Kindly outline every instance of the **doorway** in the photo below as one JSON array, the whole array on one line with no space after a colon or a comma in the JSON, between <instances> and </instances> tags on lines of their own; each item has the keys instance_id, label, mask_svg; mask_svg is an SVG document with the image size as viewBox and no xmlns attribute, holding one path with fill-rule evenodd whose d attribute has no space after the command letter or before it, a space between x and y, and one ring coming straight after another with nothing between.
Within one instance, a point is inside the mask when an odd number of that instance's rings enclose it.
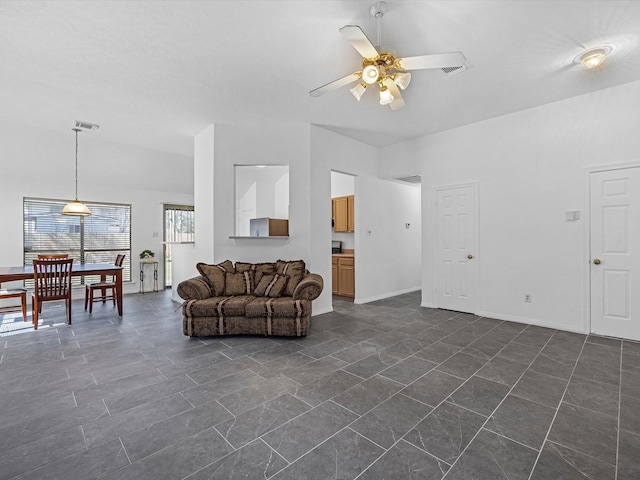
<instances>
[{"instance_id":1,"label":"doorway","mask_svg":"<svg viewBox=\"0 0 640 480\"><path fill-rule=\"evenodd\" d=\"M477 184L468 184L454 187L444 187L436 189L436 222L435 283L434 281L436 307L463 312L474 313L476 308L477 276L477 262L476 258L477 242Z\"/></svg>"},{"instance_id":2,"label":"doorway","mask_svg":"<svg viewBox=\"0 0 640 480\"><path fill-rule=\"evenodd\" d=\"M640 166L603 171L590 172L590 300L591 333L640 340L640 249Z\"/></svg>"},{"instance_id":3,"label":"doorway","mask_svg":"<svg viewBox=\"0 0 640 480\"><path fill-rule=\"evenodd\" d=\"M171 245L177 243L193 243L195 238L194 235L194 206L164 204L163 209L163 236L164 244L163 254L164 276L164 284L165 288L170 288L172 283L172 266Z\"/></svg>"},{"instance_id":4,"label":"doorway","mask_svg":"<svg viewBox=\"0 0 640 480\"><path fill-rule=\"evenodd\" d=\"M327 246L327 250L331 247L332 257L332 294L334 300L354 301L356 292L355 235L355 176L335 171L331 171L331 198L332 210L331 233L331 246Z\"/></svg>"}]
</instances>

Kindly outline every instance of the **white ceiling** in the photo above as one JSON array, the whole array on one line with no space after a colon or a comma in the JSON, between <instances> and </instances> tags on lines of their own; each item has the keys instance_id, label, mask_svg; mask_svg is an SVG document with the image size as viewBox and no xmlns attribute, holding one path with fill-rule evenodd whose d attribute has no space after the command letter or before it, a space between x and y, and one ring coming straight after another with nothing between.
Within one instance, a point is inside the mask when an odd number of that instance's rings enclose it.
<instances>
[{"instance_id":1,"label":"white ceiling","mask_svg":"<svg viewBox=\"0 0 640 480\"><path fill-rule=\"evenodd\" d=\"M397 111L378 105L375 92L367 92L359 104L346 87L318 98L309 98L308 91L361 68L361 57L337 30L347 24L358 24L375 44L376 25L368 10L374 0L305 1L245 0L185 1L79 1L60 0L54 1L0 1L0 119L68 133L75 119L101 124L98 135L106 140L192 156L193 136L212 123L247 122L305 122L317 124L378 147L640 79L640 1L501 0L439 1L387 0L388 10L382 21L382 43L395 49L400 57L462 50L467 59L469 70L449 77L440 70L414 70L411 86L403 93L407 107ZM598 71L587 71L571 62L583 49L602 44L614 44L615 51Z\"/></svg>"}]
</instances>

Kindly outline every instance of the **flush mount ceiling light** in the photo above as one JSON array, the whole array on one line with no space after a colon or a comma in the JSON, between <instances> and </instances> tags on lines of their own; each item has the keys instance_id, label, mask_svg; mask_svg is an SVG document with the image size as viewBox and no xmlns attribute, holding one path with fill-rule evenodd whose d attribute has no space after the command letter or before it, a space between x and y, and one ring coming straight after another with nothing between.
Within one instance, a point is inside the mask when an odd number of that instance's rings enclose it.
<instances>
[{"instance_id":1,"label":"flush mount ceiling light","mask_svg":"<svg viewBox=\"0 0 640 480\"><path fill-rule=\"evenodd\" d=\"M365 92L368 85L379 84L380 104L389 106L393 111L402 108L405 104L399 89L407 89L412 75L405 70L410 70L440 68L448 75L466 69L466 60L462 52L457 52L398 58L386 48L381 47L381 20L387 9L385 2L378 2L370 7L370 14L376 19L378 47L374 47L358 25L347 25L338 30L363 57L362 69L309 92L310 96L317 97L357 81L359 84L349 90L359 102Z\"/></svg>"},{"instance_id":2,"label":"flush mount ceiling light","mask_svg":"<svg viewBox=\"0 0 640 480\"><path fill-rule=\"evenodd\" d=\"M593 69L598 67L603 64L606 58L614 49L609 45L601 46L589 49L581 53L574 58L574 63L580 64L586 69Z\"/></svg>"},{"instance_id":3,"label":"flush mount ceiling light","mask_svg":"<svg viewBox=\"0 0 640 480\"><path fill-rule=\"evenodd\" d=\"M81 130L81 128L75 128L71 129L75 132L76 141L75 148L75 200L65 205L62 211L62 215L74 216L78 216L82 217L91 215L89 208L83 203L78 200L78 134ZM92 130L94 130L98 128L97 124Z\"/></svg>"}]
</instances>

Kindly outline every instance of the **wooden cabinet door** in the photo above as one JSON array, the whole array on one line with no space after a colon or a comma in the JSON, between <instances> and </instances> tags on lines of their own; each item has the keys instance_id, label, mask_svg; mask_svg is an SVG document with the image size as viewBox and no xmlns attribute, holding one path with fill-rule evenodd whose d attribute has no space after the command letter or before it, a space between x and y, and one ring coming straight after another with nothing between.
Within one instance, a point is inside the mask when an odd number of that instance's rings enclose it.
<instances>
[{"instance_id":1,"label":"wooden cabinet door","mask_svg":"<svg viewBox=\"0 0 640 480\"><path fill-rule=\"evenodd\" d=\"M354 205L354 196L352 195L347 197L347 232L354 232L355 228L354 213L355 210Z\"/></svg>"},{"instance_id":2,"label":"wooden cabinet door","mask_svg":"<svg viewBox=\"0 0 640 480\"><path fill-rule=\"evenodd\" d=\"M332 294L338 294L339 288L338 262L337 258L333 257L335 258L332 258Z\"/></svg>"},{"instance_id":3,"label":"wooden cabinet door","mask_svg":"<svg viewBox=\"0 0 640 480\"><path fill-rule=\"evenodd\" d=\"M341 295L351 297L355 297L355 279L354 260L351 258L340 258L338 261L338 294Z\"/></svg>"},{"instance_id":4,"label":"wooden cabinet door","mask_svg":"<svg viewBox=\"0 0 640 480\"><path fill-rule=\"evenodd\" d=\"M347 197L338 197L334 199L333 198L335 206L334 227L335 232L348 232L348 204Z\"/></svg>"}]
</instances>

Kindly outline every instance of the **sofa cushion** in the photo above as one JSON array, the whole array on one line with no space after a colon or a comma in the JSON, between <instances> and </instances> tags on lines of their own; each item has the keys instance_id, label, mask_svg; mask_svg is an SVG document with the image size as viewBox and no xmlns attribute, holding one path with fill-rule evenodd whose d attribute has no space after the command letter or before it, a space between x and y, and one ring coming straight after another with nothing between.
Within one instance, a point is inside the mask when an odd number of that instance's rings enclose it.
<instances>
[{"instance_id":1,"label":"sofa cushion","mask_svg":"<svg viewBox=\"0 0 640 480\"><path fill-rule=\"evenodd\" d=\"M184 302L183 307L183 315L186 317L210 317L233 316L244 316L246 305L256 298L250 295L241 295L239 296L219 296L201 300Z\"/></svg>"},{"instance_id":2,"label":"sofa cushion","mask_svg":"<svg viewBox=\"0 0 640 480\"><path fill-rule=\"evenodd\" d=\"M264 275L258 284L255 288L254 293L257 296L262 296L275 298L281 295L288 280L286 276L275 274L273 275Z\"/></svg>"},{"instance_id":3,"label":"sofa cushion","mask_svg":"<svg viewBox=\"0 0 640 480\"><path fill-rule=\"evenodd\" d=\"M299 300L294 300L289 297L274 298L260 297L253 297L252 301L246 305L245 311L247 317L253 318L260 317L304 317L311 314L311 302L305 299Z\"/></svg>"},{"instance_id":4,"label":"sofa cushion","mask_svg":"<svg viewBox=\"0 0 640 480\"><path fill-rule=\"evenodd\" d=\"M278 260L276 263L276 272L281 275L287 275L288 279L283 292L282 295L287 296L293 296L293 293L296 287L305 275L306 268L304 260L292 261L288 261Z\"/></svg>"},{"instance_id":5,"label":"sofa cushion","mask_svg":"<svg viewBox=\"0 0 640 480\"><path fill-rule=\"evenodd\" d=\"M212 289L214 296L220 296L225 295L225 277L227 272L235 272L232 261L227 260L221 263L213 265L202 263L197 263L196 267L198 271L205 279Z\"/></svg>"},{"instance_id":6,"label":"sofa cushion","mask_svg":"<svg viewBox=\"0 0 640 480\"><path fill-rule=\"evenodd\" d=\"M248 295L253 293L254 289L254 283L253 281L254 275L253 271L245 271L243 272L234 272L236 273L226 272L225 279L225 295Z\"/></svg>"},{"instance_id":7,"label":"sofa cushion","mask_svg":"<svg viewBox=\"0 0 640 480\"><path fill-rule=\"evenodd\" d=\"M276 263L256 263L254 264L250 263L236 262L235 266L236 272L253 271L254 273L254 285L257 286L264 275L272 275L276 273Z\"/></svg>"}]
</instances>

